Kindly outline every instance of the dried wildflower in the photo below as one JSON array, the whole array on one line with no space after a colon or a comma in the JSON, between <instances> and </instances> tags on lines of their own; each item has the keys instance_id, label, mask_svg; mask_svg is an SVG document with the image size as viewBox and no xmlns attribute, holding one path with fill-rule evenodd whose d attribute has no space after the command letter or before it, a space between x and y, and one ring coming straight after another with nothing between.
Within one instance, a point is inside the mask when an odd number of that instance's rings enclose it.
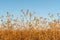
<instances>
[{"instance_id":1,"label":"dried wildflower","mask_svg":"<svg viewBox=\"0 0 60 40\"><path fill-rule=\"evenodd\" d=\"M41 19L44 17L40 16L40 20Z\"/></svg>"},{"instance_id":2,"label":"dried wildflower","mask_svg":"<svg viewBox=\"0 0 60 40\"><path fill-rule=\"evenodd\" d=\"M45 17L44 19L44 23L47 23L47 21Z\"/></svg>"},{"instance_id":3,"label":"dried wildflower","mask_svg":"<svg viewBox=\"0 0 60 40\"><path fill-rule=\"evenodd\" d=\"M8 19L7 22L8 24L12 22Z\"/></svg>"},{"instance_id":4,"label":"dried wildflower","mask_svg":"<svg viewBox=\"0 0 60 40\"><path fill-rule=\"evenodd\" d=\"M27 9L25 16L27 16L29 12L29 9Z\"/></svg>"},{"instance_id":5,"label":"dried wildflower","mask_svg":"<svg viewBox=\"0 0 60 40\"><path fill-rule=\"evenodd\" d=\"M6 17L8 20L10 17L10 15L8 11Z\"/></svg>"},{"instance_id":6,"label":"dried wildflower","mask_svg":"<svg viewBox=\"0 0 60 40\"><path fill-rule=\"evenodd\" d=\"M57 20L54 20L54 23L57 23Z\"/></svg>"},{"instance_id":7,"label":"dried wildflower","mask_svg":"<svg viewBox=\"0 0 60 40\"><path fill-rule=\"evenodd\" d=\"M18 20L18 16L15 20L14 18L14 22L17 22Z\"/></svg>"},{"instance_id":8,"label":"dried wildflower","mask_svg":"<svg viewBox=\"0 0 60 40\"><path fill-rule=\"evenodd\" d=\"M32 13L30 13L30 19L32 17Z\"/></svg>"},{"instance_id":9,"label":"dried wildflower","mask_svg":"<svg viewBox=\"0 0 60 40\"><path fill-rule=\"evenodd\" d=\"M36 20L36 17L34 17L34 20Z\"/></svg>"},{"instance_id":10,"label":"dried wildflower","mask_svg":"<svg viewBox=\"0 0 60 40\"><path fill-rule=\"evenodd\" d=\"M22 14L25 14L22 8L21 10Z\"/></svg>"}]
</instances>

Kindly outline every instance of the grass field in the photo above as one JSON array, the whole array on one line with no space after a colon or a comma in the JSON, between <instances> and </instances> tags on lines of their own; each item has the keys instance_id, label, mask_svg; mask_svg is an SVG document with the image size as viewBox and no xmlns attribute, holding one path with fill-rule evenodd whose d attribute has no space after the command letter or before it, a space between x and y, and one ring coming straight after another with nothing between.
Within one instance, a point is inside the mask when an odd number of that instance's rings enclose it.
<instances>
[{"instance_id":1,"label":"grass field","mask_svg":"<svg viewBox=\"0 0 60 40\"><path fill-rule=\"evenodd\" d=\"M59 19L56 19L54 18L54 15L51 14L48 14L49 18L43 18L41 15L38 19L36 16L33 17L34 13L29 12L29 10L26 10L26 12L23 11L23 10L21 10L22 13L21 14L23 14L20 19L17 17L17 18L13 19L13 17L14 15L10 15L8 11L6 16L6 21L4 21L4 19L1 19L1 18L3 18L4 16L2 16L0 17L2 23L0 24L0 40L60 40L60 20ZM29 20L27 20L29 18ZM59 13L58 16L59 16ZM32 19L32 18L34 18ZM29 17L28 16L29 16ZM49 18L50 18L50 19ZM48 19L49 19L49 20Z\"/></svg>"}]
</instances>

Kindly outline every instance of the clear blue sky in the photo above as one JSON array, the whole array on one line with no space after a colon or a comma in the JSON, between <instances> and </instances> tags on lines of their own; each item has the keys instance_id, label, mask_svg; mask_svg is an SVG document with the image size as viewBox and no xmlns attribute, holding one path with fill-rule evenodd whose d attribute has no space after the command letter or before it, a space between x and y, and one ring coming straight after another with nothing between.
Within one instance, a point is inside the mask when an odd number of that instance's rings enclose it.
<instances>
[{"instance_id":1,"label":"clear blue sky","mask_svg":"<svg viewBox=\"0 0 60 40\"><path fill-rule=\"evenodd\" d=\"M12 14L16 15L16 17L19 16L20 12L20 9L24 9L24 10L28 9L33 12L34 10L36 12L36 16L40 17L39 16L41 15L45 17L46 17L49 12L55 14L53 13L57 14L55 13L60 12L60 0L0 0L0 17L2 15L6 15L7 10L8 11Z\"/></svg>"}]
</instances>

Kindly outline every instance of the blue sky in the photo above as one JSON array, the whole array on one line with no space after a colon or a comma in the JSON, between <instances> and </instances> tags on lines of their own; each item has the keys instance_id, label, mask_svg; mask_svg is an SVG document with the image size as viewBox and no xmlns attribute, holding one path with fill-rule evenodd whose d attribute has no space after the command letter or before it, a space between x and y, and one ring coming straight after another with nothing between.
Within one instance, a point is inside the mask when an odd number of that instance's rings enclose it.
<instances>
[{"instance_id":1,"label":"blue sky","mask_svg":"<svg viewBox=\"0 0 60 40\"><path fill-rule=\"evenodd\" d=\"M18 16L20 16L20 10L23 9L25 10L28 9L33 12L34 10L36 12L36 16L39 17L40 16L47 17L47 16L50 11L51 15L53 13L54 14L55 12L55 14L59 12L60 12L60 0L0 0L0 17L2 15L6 15L7 10L9 12L11 13L9 14L13 14L17 17Z\"/></svg>"}]
</instances>

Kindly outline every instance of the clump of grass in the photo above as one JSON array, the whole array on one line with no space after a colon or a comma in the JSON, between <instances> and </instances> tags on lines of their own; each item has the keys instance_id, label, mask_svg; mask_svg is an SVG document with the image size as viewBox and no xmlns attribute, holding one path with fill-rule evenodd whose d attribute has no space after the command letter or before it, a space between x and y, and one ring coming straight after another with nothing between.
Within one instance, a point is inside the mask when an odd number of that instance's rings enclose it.
<instances>
[{"instance_id":1,"label":"clump of grass","mask_svg":"<svg viewBox=\"0 0 60 40\"><path fill-rule=\"evenodd\" d=\"M60 40L60 36L59 35L60 35L60 22L59 22L59 19L55 19L53 14L52 15L51 14L48 14L49 17L50 17L50 20L53 20L50 22L49 20L47 20L47 18L44 18L41 16L38 18L35 16L33 17L33 13L28 10L26 12L23 11L23 9L21 11L22 12L21 18L19 18L17 17L17 18L13 19L13 17L14 15L10 15L8 11L6 16L6 21L4 21L4 19L1 19L1 18L3 18L4 16L2 16L0 17L2 23L0 24L0 40ZM58 16L59 17L59 15ZM33 18L32 17L33 17Z\"/></svg>"}]
</instances>

